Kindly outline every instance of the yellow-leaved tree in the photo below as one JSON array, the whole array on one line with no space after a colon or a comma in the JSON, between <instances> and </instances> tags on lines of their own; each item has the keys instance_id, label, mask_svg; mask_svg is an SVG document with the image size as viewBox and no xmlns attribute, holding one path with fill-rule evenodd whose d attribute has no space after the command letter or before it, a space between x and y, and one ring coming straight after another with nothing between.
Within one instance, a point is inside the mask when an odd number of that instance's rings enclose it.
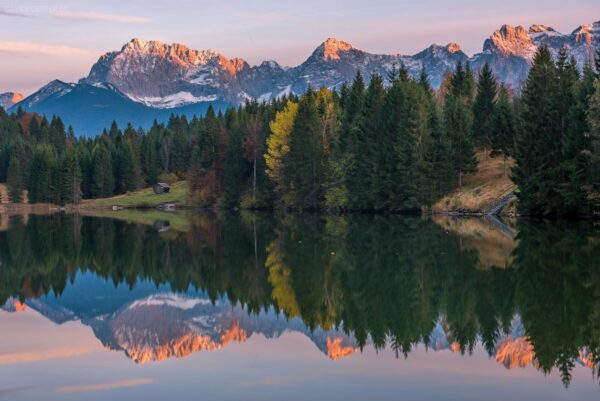
<instances>
[{"instance_id":1,"label":"yellow-leaved tree","mask_svg":"<svg viewBox=\"0 0 600 401\"><path fill-rule=\"evenodd\" d=\"M264 157L266 162L267 167L266 171L267 175L275 184L275 191L280 197L284 205L289 205L285 195L289 193L287 186L285 171L285 158L289 151L289 139L296 117L298 110L298 104L288 99L286 107L281 111L277 113L274 119L269 125L271 133L267 140L267 151Z\"/></svg>"}]
</instances>

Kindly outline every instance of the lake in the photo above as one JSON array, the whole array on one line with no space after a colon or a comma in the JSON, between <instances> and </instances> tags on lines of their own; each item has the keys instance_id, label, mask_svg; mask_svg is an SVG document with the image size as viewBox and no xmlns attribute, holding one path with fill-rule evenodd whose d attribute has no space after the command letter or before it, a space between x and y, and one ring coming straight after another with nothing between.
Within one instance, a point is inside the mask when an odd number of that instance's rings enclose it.
<instances>
[{"instance_id":1,"label":"lake","mask_svg":"<svg viewBox=\"0 0 600 401\"><path fill-rule=\"evenodd\" d=\"M600 362L600 226L591 222L500 221L493 219L365 215L157 213L123 211L114 214L118 219L70 215L26 216L4 219L0 233L0 385L0 399L13 400L381 400L594 400L600 393L597 367Z\"/></svg>"}]
</instances>

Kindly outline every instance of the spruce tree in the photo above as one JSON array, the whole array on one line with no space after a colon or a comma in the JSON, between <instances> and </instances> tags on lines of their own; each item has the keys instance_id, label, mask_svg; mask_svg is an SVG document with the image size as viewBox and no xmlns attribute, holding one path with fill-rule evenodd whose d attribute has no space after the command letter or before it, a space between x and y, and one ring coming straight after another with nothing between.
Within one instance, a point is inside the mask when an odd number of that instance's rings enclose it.
<instances>
[{"instance_id":1,"label":"spruce tree","mask_svg":"<svg viewBox=\"0 0 600 401\"><path fill-rule=\"evenodd\" d=\"M383 161L385 149L381 145L385 139L384 122L384 103L385 91L382 77L376 74L373 75L366 91L360 124L355 132L354 141L351 151L353 156L353 163L349 167L347 181L347 186L351 207L355 209L370 209L378 207L383 204L383 196L379 190L384 177L383 170L384 166ZM402 68L399 76L403 79Z\"/></svg>"},{"instance_id":2,"label":"spruce tree","mask_svg":"<svg viewBox=\"0 0 600 401\"><path fill-rule=\"evenodd\" d=\"M563 215L577 215L588 214L590 210L587 194L587 189L589 182L589 177L587 173L587 163L585 153L589 150L590 144L587 135L589 128L587 124L586 117L589 107L589 100L593 92L593 74L589 66L585 67L583 79L579 81L579 74L575 61L565 62L565 51L561 51L557 65L559 84L558 99L561 127L561 153L562 159L560 169L560 176L556 178L558 189L562 199L558 203L559 207L556 213Z\"/></svg>"},{"instance_id":3,"label":"spruce tree","mask_svg":"<svg viewBox=\"0 0 600 401\"><path fill-rule=\"evenodd\" d=\"M406 96L399 123L399 131L395 148L397 153L398 173L398 178L399 183L397 193L394 197L394 207L400 210L418 210L423 206L429 204L433 196L433 182L431 178L431 162L429 155L431 144L431 134L429 100L424 89L415 82L405 82L405 88Z\"/></svg>"},{"instance_id":4,"label":"spruce tree","mask_svg":"<svg viewBox=\"0 0 600 401\"><path fill-rule=\"evenodd\" d=\"M21 163L17 157L13 155L10 159L8 167L7 176L7 180L8 194L11 202L16 203L21 203L24 186L23 188L23 173L21 167Z\"/></svg>"},{"instance_id":5,"label":"spruce tree","mask_svg":"<svg viewBox=\"0 0 600 401\"><path fill-rule=\"evenodd\" d=\"M515 150L514 154L516 165L513 170L513 180L519 187L517 194L519 200L518 207L520 213L531 215L545 215L555 213L556 200L561 198L556 191L556 177L559 176L562 157L561 152L561 121L557 103L558 84L557 79L557 70L549 50L546 46L542 46L538 50L534 58L533 64L524 88L520 105L520 124L515 141Z\"/></svg>"},{"instance_id":6,"label":"spruce tree","mask_svg":"<svg viewBox=\"0 0 600 401\"><path fill-rule=\"evenodd\" d=\"M483 147L487 149L491 147L492 125L497 91L496 88L497 83L493 76L492 71L488 63L486 63L478 75L477 92L473 106L474 121L473 124L473 135L476 146Z\"/></svg>"},{"instance_id":7,"label":"spruce tree","mask_svg":"<svg viewBox=\"0 0 600 401\"><path fill-rule=\"evenodd\" d=\"M462 186L462 182L464 174L471 174L477 172L477 160L474 149L473 132L473 116L470 102L472 90L472 73L468 65L464 71L460 62L457 65L456 71L450 79L450 86L449 91L446 97L444 111L444 122L451 147L453 170L457 179L458 187Z\"/></svg>"},{"instance_id":8,"label":"spruce tree","mask_svg":"<svg viewBox=\"0 0 600 401\"><path fill-rule=\"evenodd\" d=\"M594 85L595 90L589 101L589 109L587 115L587 121L589 128L590 148L586 154L587 158L587 164L588 168L587 172L589 179L588 195L591 200L591 205L595 213L600 213L600 79L596 79Z\"/></svg>"},{"instance_id":9,"label":"spruce tree","mask_svg":"<svg viewBox=\"0 0 600 401\"><path fill-rule=\"evenodd\" d=\"M57 178L56 169L57 168L56 155L53 147L47 144L42 144L35 148L32 160L28 190L30 203L50 202L55 202L59 199L58 192L55 180Z\"/></svg>"},{"instance_id":10,"label":"spruce tree","mask_svg":"<svg viewBox=\"0 0 600 401\"><path fill-rule=\"evenodd\" d=\"M113 195L115 186L114 178L113 165L111 155L106 145L101 142L94 146L92 154L92 182L91 193L93 197L109 197Z\"/></svg>"},{"instance_id":11,"label":"spruce tree","mask_svg":"<svg viewBox=\"0 0 600 401\"><path fill-rule=\"evenodd\" d=\"M67 151L64 155L61 161L60 174L60 184L59 184L61 203L66 204L79 204L81 200L81 173L77 156L74 151Z\"/></svg>"},{"instance_id":12,"label":"spruce tree","mask_svg":"<svg viewBox=\"0 0 600 401\"><path fill-rule=\"evenodd\" d=\"M289 145L288 166L286 171L292 192L293 206L299 209L313 209L319 207L322 195L322 189L324 165L323 139L321 135L321 127L316 102L316 94L310 88L299 101L296 119L290 135Z\"/></svg>"},{"instance_id":13,"label":"spruce tree","mask_svg":"<svg viewBox=\"0 0 600 401\"><path fill-rule=\"evenodd\" d=\"M332 166L331 171L336 175L329 180L331 189L330 195L329 199L336 199L332 203L337 206L350 206L350 188L353 184L353 178L360 167L356 165L357 161L355 160L357 149L361 149L359 144L360 138L359 132L362 122L365 93L365 87L363 79L359 71L348 91L346 96L341 98L341 102L342 108L339 138L333 145L331 151L332 155L331 160Z\"/></svg>"},{"instance_id":14,"label":"spruce tree","mask_svg":"<svg viewBox=\"0 0 600 401\"><path fill-rule=\"evenodd\" d=\"M504 85L502 85L499 92L498 99L494 112L491 127L491 136L492 156L500 155L503 157L505 174L507 173L506 168L506 159L512 154L516 127L514 112L509 98L508 91Z\"/></svg>"}]
</instances>

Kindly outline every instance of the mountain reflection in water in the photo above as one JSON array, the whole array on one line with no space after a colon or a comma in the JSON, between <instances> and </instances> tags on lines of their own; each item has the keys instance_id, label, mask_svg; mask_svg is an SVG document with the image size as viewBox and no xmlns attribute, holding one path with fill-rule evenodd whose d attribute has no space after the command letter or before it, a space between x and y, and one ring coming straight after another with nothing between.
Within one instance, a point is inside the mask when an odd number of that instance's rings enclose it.
<instances>
[{"instance_id":1,"label":"mountain reflection in water","mask_svg":"<svg viewBox=\"0 0 600 401\"><path fill-rule=\"evenodd\" d=\"M491 358L508 369L531 366L546 374L556 368L566 386L576 365L586 366L596 375L600 357L600 229L591 223L519 222L512 226L479 219L431 219L395 216L286 215L280 218L265 214L198 214L184 217L190 222L181 230L173 223L169 231L112 219L62 215L30 216L26 222L16 217L0 235L0 299L5 311L18 312L31 308L57 324L80 319L108 349L121 351L138 364L188 356L196 351L220 349L234 342L244 342L256 334L273 339L291 331L303 334L333 361L359 352L367 346L392 349L399 355L408 356L417 346L470 354L480 343Z\"/></svg>"}]
</instances>

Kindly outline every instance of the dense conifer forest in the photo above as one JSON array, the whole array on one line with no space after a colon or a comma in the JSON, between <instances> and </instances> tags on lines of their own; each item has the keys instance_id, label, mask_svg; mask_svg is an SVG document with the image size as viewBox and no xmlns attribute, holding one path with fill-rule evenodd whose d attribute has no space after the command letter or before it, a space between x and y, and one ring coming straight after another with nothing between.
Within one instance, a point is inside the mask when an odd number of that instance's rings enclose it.
<instances>
[{"instance_id":1,"label":"dense conifer forest","mask_svg":"<svg viewBox=\"0 0 600 401\"><path fill-rule=\"evenodd\" d=\"M337 91L310 88L304 95L281 98L271 103L248 102L243 106L216 113L211 107L205 115L188 119L173 114L167 124L156 123L146 132L133 126L119 127L115 124L96 138L79 138L56 115L49 120L21 110L9 115L0 109L0 182L7 182L12 202L22 202L23 190L27 190L29 203L45 202L59 204L78 203L84 198L109 197L164 181L188 180L191 201L197 206L229 208L360 211L419 211L462 185L464 176L477 172L476 148L485 150L489 157L513 158L517 165L508 173L518 186L518 212L529 215L570 216L598 214L600 205L600 52L595 66L578 67L564 49L554 58L547 47L538 49L525 87L518 94L497 82L488 65L475 74L468 65L457 64L454 73L448 73L439 91L432 89L424 72L415 80L402 65L390 72L391 85L385 86L382 76L362 77L359 73L352 83Z\"/></svg>"}]
</instances>

